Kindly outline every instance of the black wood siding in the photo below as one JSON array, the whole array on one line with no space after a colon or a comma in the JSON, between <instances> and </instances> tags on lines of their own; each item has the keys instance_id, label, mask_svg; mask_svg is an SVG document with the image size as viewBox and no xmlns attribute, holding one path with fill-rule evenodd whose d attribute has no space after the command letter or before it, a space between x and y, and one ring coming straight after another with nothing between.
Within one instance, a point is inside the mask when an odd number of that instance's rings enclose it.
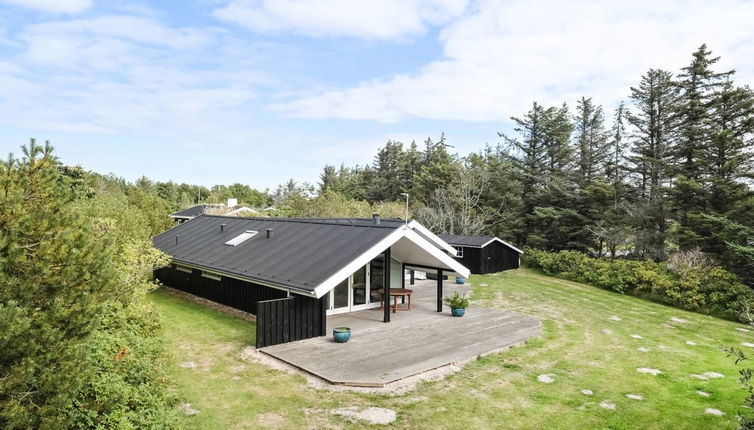
<instances>
[{"instance_id":1,"label":"black wood siding","mask_svg":"<svg viewBox=\"0 0 754 430\"><path fill-rule=\"evenodd\" d=\"M326 327L326 309L327 297L317 299L293 294L291 297L258 302L258 309L256 331L256 347L258 348L325 335Z\"/></svg>"},{"instance_id":2,"label":"black wood siding","mask_svg":"<svg viewBox=\"0 0 754 430\"><path fill-rule=\"evenodd\" d=\"M519 255L516 251L497 241L493 241L492 243L483 248L463 247L463 257L455 258L470 270L472 274L481 274L494 273L507 270L516 269L519 267Z\"/></svg>"},{"instance_id":3,"label":"black wood siding","mask_svg":"<svg viewBox=\"0 0 754 430\"><path fill-rule=\"evenodd\" d=\"M281 290L222 276L219 281L202 276L200 270L194 268L190 274L176 269L172 265L167 267L155 270L154 274L163 284L212 301L257 315L257 305L260 301L284 298L288 292Z\"/></svg>"}]
</instances>

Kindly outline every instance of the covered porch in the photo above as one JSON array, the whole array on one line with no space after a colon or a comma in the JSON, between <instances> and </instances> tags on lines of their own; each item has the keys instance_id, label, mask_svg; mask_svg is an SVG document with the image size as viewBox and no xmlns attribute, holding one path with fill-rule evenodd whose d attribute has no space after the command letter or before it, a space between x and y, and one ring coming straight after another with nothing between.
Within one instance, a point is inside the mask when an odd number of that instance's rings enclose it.
<instances>
[{"instance_id":1,"label":"covered porch","mask_svg":"<svg viewBox=\"0 0 754 430\"><path fill-rule=\"evenodd\" d=\"M380 324L384 319L384 311L373 309L327 316L328 336L320 337L262 348L260 351L334 384L368 387L378 387L429 371L467 362L478 356L498 352L540 333L540 321L533 317L500 310L471 306L463 318L453 318L448 308L443 305L443 312L437 313L437 280L417 280L414 286L413 311L401 313L389 324ZM349 326L353 333L350 342L343 344L336 344L329 334L335 326ZM466 292L468 285L455 285L452 278L441 285L445 296L457 291Z\"/></svg>"}]
</instances>

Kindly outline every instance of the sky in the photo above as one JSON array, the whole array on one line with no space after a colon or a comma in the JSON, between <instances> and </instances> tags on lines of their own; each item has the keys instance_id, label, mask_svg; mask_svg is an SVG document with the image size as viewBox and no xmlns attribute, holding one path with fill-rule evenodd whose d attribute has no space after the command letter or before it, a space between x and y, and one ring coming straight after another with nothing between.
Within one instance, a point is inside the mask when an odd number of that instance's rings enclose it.
<instances>
[{"instance_id":1,"label":"sky","mask_svg":"<svg viewBox=\"0 0 754 430\"><path fill-rule=\"evenodd\" d=\"M315 184L324 164L369 164L378 147L390 139L408 143L446 135L448 143L462 155L499 142L498 132L511 132L510 116L522 116L535 100L546 105L572 104L585 95L612 111L650 67L677 71L689 62L692 52L704 42L720 58L719 70L737 69L736 83L754 85L754 2L739 0L632 1L396 0L0 0L0 153L15 152L32 137L51 141L63 162L133 180L143 175L153 179L208 185L241 182L260 189L273 188L290 178Z\"/></svg>"}]
</instances>

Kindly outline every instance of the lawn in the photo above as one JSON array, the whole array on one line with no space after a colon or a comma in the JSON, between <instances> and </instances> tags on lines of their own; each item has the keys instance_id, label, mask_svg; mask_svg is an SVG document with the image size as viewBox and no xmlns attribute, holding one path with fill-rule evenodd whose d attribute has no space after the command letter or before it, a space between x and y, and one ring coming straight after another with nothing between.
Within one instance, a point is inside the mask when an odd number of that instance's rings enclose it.
<instances>
[{"instance_id":1,"label":"lawn","mask_svg":"<svg viewBox=\"0 0 754 430\"><path fill-rule=\"evenodd\" d=\"M735 330L743 325L660 305L522 269L494 275L472 276L475 304L535 315L543 321L543 336L503 353L480 358L442 381L423 383L415 390L400 396L364 393L319 391L308 387L304 377L278 371L241 357L241 350L254 343L254 324L187 301L163 291L154 292L150 298L164 317L163 337L175 364L171 375L176 396L200 412L185 418L185 428L360 428L364 424L353 424L327 412L331 409L350 406L390 408L399 413L394 428L430 429L445 428L585 428L633 429L734 428L744 395L737 382L738 368L719 348L753 341L754 334ZM702 380L692 376L714 371L724 376ZM658 369L659 375L639 373L636 368ZM705 414L707 407L721 410L724 416ZM539 382L540 375L551 376L553 383ZM600 402L609 402L615 409L602 408ZM642 400L627 398L628 393L642 396ZM592 395L582 394L582 390L592 390ZM706 398L696 391L710 394Z\"/></svg>"}]
</instances>

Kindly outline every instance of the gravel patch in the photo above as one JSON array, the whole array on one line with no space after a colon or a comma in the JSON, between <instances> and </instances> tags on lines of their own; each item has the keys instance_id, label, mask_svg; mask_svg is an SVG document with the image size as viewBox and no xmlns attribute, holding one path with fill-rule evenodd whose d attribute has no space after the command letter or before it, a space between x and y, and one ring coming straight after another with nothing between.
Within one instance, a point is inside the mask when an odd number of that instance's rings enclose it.
<instances>
[{"instance_id":1,"label":"gravel patch","mask_svg":"<svg viewBox=\"0 0 754 430\"><path fill-rule=\"evenodd\" d=\"M549 384L554 382L554 379L552 374L542 374L537 377L537 380L540 382Z\"/></svg>"},{"instance_id":2,"label":"gravel patch","mask_svg":"<svg viewBox=\"0 0 754 430\"><path fill-rule=\"evenodd\" d=\"M705 414L708 414L718 416L722 416L725 414L721 410L713 408L706 408L705 410Z\"/></svg>"},{"instance_id":3,"label":"gravel patch","mask_svg":"<svg viewBox=\"0 0 754 430\"><path fill-rule=\"evenodd\" d=\"M612 321L621 321L622 319L620 317L616 316L610 316L608 319Z\"/></svg>"},{"instance_id":4,"label":"gravel patch","mask_svg":"<svg viewBox=\"0 0 754 430\"><path fill-rule=\"evenodd\" d=\"M616 405L614 403L607 400L604 400L599 403L599 406L605 409L611 410L615 410L616 409Z\"/></svg>"},{"instance_id":5,"label":"gravel patch","mask_svg":"<svg viewBox=\"0 0 754 430\"><path fill-rule=\"evenodd\" d=\"M705 372L703 375L708 378L710 379L723 378L724 376L723 374L716 372Z\"/></svg>"},{"instance_id":6,"label":"gravel patch","mask_svg":"<svg viewBox=\"0 0 754 430\"><path fill-rule=\"evenodd\" d=\"M686 341L685 343L688 345L693 346L697 346L697 343L693 341Z\"/></svg>"},{"instance_id":7,"label":"gravel patch","mask_svg":"<svg viewBox=\"0 0 754 430\"><path fill-rule=\"evenodd\" d=\"M590 396L593 395L593 391L589 389L582 389L581 392L584 395Z\"/></svg>"},{"instance_id":8,"label":"gravel patch","mask_svg":"<svg viewBox=\"0 0 754 430\"><path fill-rule=\"evenodd\" d=\"M705 397L709 397L710 395L709 393L704 391L698 390L696 390L696 393L701 396Z\"/></svg>"},{"instance_id":9,"label":"gravel patch","mask_svg":"<svg viewBox=\"0 0 754 430\"><path fill-rule=\"evenodd\" d=\"M635 339L642 339L644 338L640 335L636 334L633 334L629 336Z\"/></svg>"},{"instance_id":10,"label":"gravel patch","mask_svg":"<svg viewBox=\"0 0 754 430\"><path fill-rule=\"evenodd\" d=\"M634 394L626 394L626 397L630 399L637 400L644 400L644 398L642 395Z\"/></svg>"},{"instance_id":11,"label":"gravel patch","mask_svg":"<svg viewBox=\"0 0 754 430\"><path fill-rule=\"evenodd\" d=\"M643 352L650 352L651 350L650 348L644 347L640 347L639 346L638 351Z\"/></svg>"},{"instance_id":12,"label":"gravel patch","mask_svg":"<svg viewBox=\"0 0 754 430\"><path fill-rule=\"evenodd\" d=\"M479 285L482 287L487 287L488 285L489 284L483 283Z\"/></svg>"},{"instance_id":13,"label":"gravel patch","mask_svg":"<svg viewBox=\"0 0 754 430\"><path fill-rule=\"evenodd\" d=\"M363 421L369 424L378 425L387 425L393 423L396 418L396 412L390 409L374 407L371 407L360 410L356 407L335 409L331 411L332 414L341 416L351 421Z\"/></svg>"},{"instance_id":14,"label":"gravel patch","mask_svg":"<svg viewBox=\"0 0 754 430\"><path fill-rule=\"evenodd\" d=\"M675 317L671 317L670 320L671 321L683 324L688 323L691 321L681 318Z\"/></svg>"},{"instance_id":15,"label":"gravel patch","mask_svg":"<svg viewBox=\"0 0 754 430\"><path fill-rule=\"evenodd\" d=\"M179 408L184 414L188 416L192 416L198 414L200 411L193 408L191 404L189 403L184 403L179 406Z\"/></svg>"},{"instance_id":16,"label":"gravel patch","mask_svg":"<svg viewBox=\"0 0 754 430\"><path fill-rule=\"evenodd\" d=\"M606 329L602 329L601 332L603 334L609 335L613 334L613 331L609 329L605 328Z\"/></svg>"},{"instance_id":17,"label":"gravel patch","mask_svg":"<svg viewBox=\"0 0 754 430\"><path fill-rule=\"evenodd\" d=\"M643 368L636 368L637 372L644 374L650 374L654 376L658 375L662 373L660 370L651 368L645 368L641 367Z\"/></svg>"},{"instance_id":18,"label":"gravel patch","mask_svg":"<svg viewBox=\"0 0 754 430\"><path fill-rule=\"evenodd\" d=\"M184 362L179 364L179 367L184 368L188 368L192 369L198 367L198 364L195 362Z\"/></svg>"},{"instance_id":19,"label":"gravel patch","mask_svg":"<svg viewBox=\"0 0 754 430\"><path fill-rule=\"evenodd\" d=\"M265 413L257 416L257 422L263 427L267 427L278 428L282 426L286 421L284 417L278 414L272 413Z\"/></svg>"}]
</instances>

